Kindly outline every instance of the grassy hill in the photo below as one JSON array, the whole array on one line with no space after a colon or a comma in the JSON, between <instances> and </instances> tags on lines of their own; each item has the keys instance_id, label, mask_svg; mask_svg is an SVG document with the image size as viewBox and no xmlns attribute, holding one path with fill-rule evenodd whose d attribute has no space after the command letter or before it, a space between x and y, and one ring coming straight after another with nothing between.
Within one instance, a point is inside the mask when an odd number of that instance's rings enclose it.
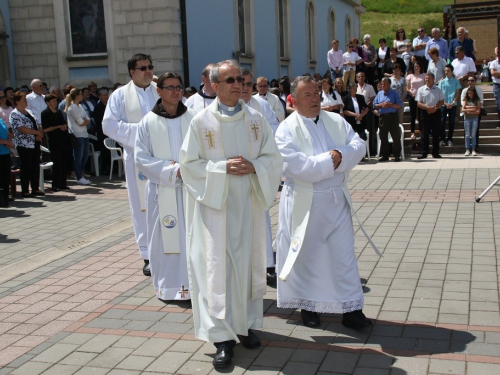
<instances>
[{"instance_id":1,"label":"grassy hill","mask_svg":"<svg viewBox=\"0 0 500 375\"><path fill-rule=\"evenodd\" d=\"M377 47L379 38L385 38L390 46L395 36L396 30L401 27L406 31L406 36L411 39L417 36L417 28L424 27L429 35L432 28L435 27L443 28L443 6L453 4L453 0L362 0L362 4L366 7L368 13L361 15L361 38L366 34L370 34L372 38L372 44Z\"/></svg>"}]
</instances>

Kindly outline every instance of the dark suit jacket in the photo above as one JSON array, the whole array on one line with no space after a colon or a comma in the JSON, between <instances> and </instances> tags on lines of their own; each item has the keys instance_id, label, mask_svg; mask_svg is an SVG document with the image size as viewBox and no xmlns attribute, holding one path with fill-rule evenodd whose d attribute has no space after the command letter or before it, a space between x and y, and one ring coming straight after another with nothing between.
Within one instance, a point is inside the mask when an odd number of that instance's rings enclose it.
<instances>
[{"instance_id":1,"label":"dark suit jacket","mask_svg":"<svg viewBox=\"0 0 500 375\"><path fill-rule=\"evenodd\" d=\"M99 101L99 103L95 106L94 111L94 117L96 128L96 134L99 140L102 141L106 138L103 133L102 126L102 121L104 116L106 105Z\"/></svg>"},{"instance_id":2,"label":"dark suit jacket","mask_svg":"<svg viewBox=\"0 0 500 375\"><path fill-rule=\"evenodd\" d=\"M344 110L344 118L352 127L358 134L362 139L366 140L366 135L364 131L367 128L366 123L367 118L366 114L362 119L361 124L357 124L355 117L349 116L345 114L345 111L355 112L353 101L351 95L347 95L342 98L344 105L343 112ZM356 94L356 98L358 103L360 114L367 107L364 96L362 95Z\"/></svg>"},{"instance_id":3,"label":"dark suit jacket","mask_svg":"<svg viewBox=\"0 0 500 375\"><path fill-rule=\"evenodd\" d=\"M393 74L393 63L390 58L391 57L387 57L383 67L383 73ZM403 77L407 69L406 64L405 64L403 59L399 57L396 58L396 63L400 66L401 70L401 74Z\"/></svg>"}]
</instances>

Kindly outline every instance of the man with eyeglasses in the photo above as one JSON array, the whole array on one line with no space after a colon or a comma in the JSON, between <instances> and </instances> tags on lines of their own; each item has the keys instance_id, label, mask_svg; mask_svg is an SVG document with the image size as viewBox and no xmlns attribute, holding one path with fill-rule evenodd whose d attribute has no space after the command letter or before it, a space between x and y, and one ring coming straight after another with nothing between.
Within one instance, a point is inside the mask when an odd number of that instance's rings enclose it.
<instances>
[{"instance_id":1,"label":"man with eyeglasses","mask_svg":"<svg viewBox=\"0 0 500 375\"><path fill-rule=\"evenodd\" d=\"M455 51L456 57L451 63L454 68L454 74L461 84L462 88L467 87L468 83L468 77L474 77L477 70L473 59L465 55L465 48L461 46L458 46Z\"/></svg>"},{"instance_id":2,"label":"man with eyeglasses","mask_svg":"<svg viewBox=\"0 0 500 375\"><path fill-rule=\"evenodd\" d=\"M258 93L254 95L255 98L259 97L264 100L268 102L269 105L277 117L279 122L283 121L285 117L284 109L278 97L268 91L269 85L267 78L263 77L259 77L256 82L257 82L257 89Z\"/></svg>"},{"instance_id":3,"label":"man with eyeglasses","mask_svg":"<svg viewBox=\"0 0 500 375\"><path fill-rule=\"evenodd\" d=\"M438 86L444 94L445 98L444 104L441 108L441 119L440 146L453 146L453 138L455 123L456 112L459 105L460 96L462 88L458 80L453 75L454 67L449 63L445 68L445 77L439 82ZM446 121L448 117L449 123L448 137L446 137Z\"/></svg>"},{"instance_id":4,"label":"man with eyeglasses","mask_svg":"<svg viewBox=\"0 0 500 375\"><path fill-rule=\"evenodd\" d=\"M156 90L160 98L154 107L140 122L135 143L134 154L137 169L149 180L146 186L148 246L152 282L158 298L165 303L172 300L187 300L191 299L186 259L186 231L183 200L182 177L179 161L179 154L182 143L195 112L182 104L183 88L182 78L176 73L166 72L158 78Z\"/></svg>"},{"instance_id":5,"label":"man with eyeglasses","mask_svg":"<svg viewBox=\"0 0 500 375\"><path fill-rule=\"evenodd\" d=\"M42 111L46 109L47 105L45 102L43 92L43 85L41 79L33 79L31 83L31 87L32 91L30 94L26 95L26 99L28 103L28 109L32 111L35 115L38 122L41 123L41 115Z\"/></svg>"},{"instance_id":6,"label":"man with eyeglasses","mask_svg":"<svg viewBox=\"0 0 500 375\"><path fill-rule=\"evenodd\" d=\"M230 365L234 347L238 341L247 349L260 348L260 341L252 330L263 327L263 297L266 291L266 226L265 211L273 205L281 175L282 158L277 148L271 128L262 115L245 104L241 97L244 78L238 64L231 59L215 64L210 73L210 80L218 98L212 104L193 118L180 153L180 166L186 190L186 227L190 228L187 236L187 258L195 334L198 339L214 343L217 349L213 362L214 367L223 368Z\"/></svg>"},{"instance_id":7,"label":"man with eyeglasses","mask_svg":"<svg viewBox=\"0 0 500 375\"><path fill-rule=\"evenodd\" d=\"M212 89L209 76L210 71L214 64L210 63L203 69L201 78L202 84L200 88L197 93L191 96L186 100L185 105L189 108L193 109L197 113L201 111L212 103L216 97L216 92Z\"/></svg>"},{"instance_id":8,"label":"man with eyeglasses","mask_svg":"<svg viewBox=\"0 0 500 375\"><path fill-rule=\"evenodd\" d=\"M136 170L133 153L139 122L155 105L159 98L153 78L154 72L151 56L143 54L136 54L128 60L127 68L132 79L127 85L120 87L112 93L108 101L102 123L103 132L108 136L121 144L124 150L125 170L132 220L136 239L141 256L144 260L143 273L147 276L151 276L147 243L145 198L144 194L146 179L143 174Z\"/></svg>"},{"instance_id":9,"label":"man with eyeglasses","mask_svg":"<svg viewBox=\"0 0 500 375\"><path fill-rule=\"evenodd\" d=\"M425 56L428 61L431 61L431 57L429 55L429 50L432 48L436 48L439 53L439 57L446 60L448 57L448 46L447 41L440 37L440 28L433 28L431 34L432 32L432 38L427 43L425 49Z\"/></svg>"}]
</instances>

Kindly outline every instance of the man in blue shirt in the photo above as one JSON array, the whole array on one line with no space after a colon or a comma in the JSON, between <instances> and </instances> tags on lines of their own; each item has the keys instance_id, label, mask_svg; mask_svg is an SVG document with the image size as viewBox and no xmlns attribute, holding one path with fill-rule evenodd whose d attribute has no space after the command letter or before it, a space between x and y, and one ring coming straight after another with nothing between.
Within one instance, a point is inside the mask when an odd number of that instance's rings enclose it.
<instances>
[{"instance_id":1,"label":"man in blue shirt","mask_svg":"<svg viewBox=\"0 0 500 375\"><path fill-rule=\"evenodd\" d=\"M467 57L474 58L473 51L473 45L472 40L465 38L465 28L460 26L457 30L457 38L450 41L449 48L449 58L451 62L457 57L455 51L457 47L462 46L465 50L465 54Z\"/></svg>"},{"instance_id":2,"label":"man in blue shirt","mask_svg":"<svg viewBox=\"0 0 500 375\"><path fill-rule=\"evenodd\" d=\"M385 76L382 80L382 90L378 92L373 102L373 107L380 114L379 119L379 134L381 142L380 154L381 156L379 161L389 161L389 150L388 133L390 133L393 140L393 154L395 158L394 161L399 162L401 161L401 143L398 141L401 137L399 126L399 118L397 112L397 110L403 106L400 96L391 87L391 79Z\"/></svg>"},{"instance_id":3,"label":"man in blue shirt","mask_svg":"<svg viewBox=\"0 0 500 375\"><path fill-rule=\"evenodd\" d=\"M439 57L445 59L445 61L448 57L448 45L446 41L444 39L440 38L440 29L438 28L433 28L432 30L432 34L433 38L427 42L425 49L425 56L428 61L432 60L431 59L428 52L431 48L435 47L439 52Z\"/></svg>"},{"instance_id":4,"label":"man in blue shirt","mask_svg":"<svg viewBox=\"0 0 500 375\"><path fill-rule=\"evenodd\" d=\"M438 85L445 97L444 105L441 109L441 130L440 137L441 139L440 146L453 146L452 138L453 139L454 128L457 105L460 99L462 87L460 83L453 75L454 67L449 63L445 68L445 78L440 81ZM446 130L445 130L447 114L449 118L449 125L448 138L446 138Z\"/></svg>"}]
</instances>

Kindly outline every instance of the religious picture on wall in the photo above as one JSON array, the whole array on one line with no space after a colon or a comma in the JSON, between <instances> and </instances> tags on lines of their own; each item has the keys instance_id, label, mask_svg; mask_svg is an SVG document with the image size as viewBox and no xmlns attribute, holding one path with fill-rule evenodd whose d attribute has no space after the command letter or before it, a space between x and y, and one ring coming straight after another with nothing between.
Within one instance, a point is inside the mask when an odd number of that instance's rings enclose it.
<instances>
[{"instance_id":1,"label":"religious picture on wall","mask_svg":"<svg viewBox=\"0 0 500 375\"><path fill-rule=\"evenodd\" d=\"M72 51L73 55L102 54L107 52L105 26L103 4L103 0L68 0L70 20Z\"/></svg>"}]
</instances>

